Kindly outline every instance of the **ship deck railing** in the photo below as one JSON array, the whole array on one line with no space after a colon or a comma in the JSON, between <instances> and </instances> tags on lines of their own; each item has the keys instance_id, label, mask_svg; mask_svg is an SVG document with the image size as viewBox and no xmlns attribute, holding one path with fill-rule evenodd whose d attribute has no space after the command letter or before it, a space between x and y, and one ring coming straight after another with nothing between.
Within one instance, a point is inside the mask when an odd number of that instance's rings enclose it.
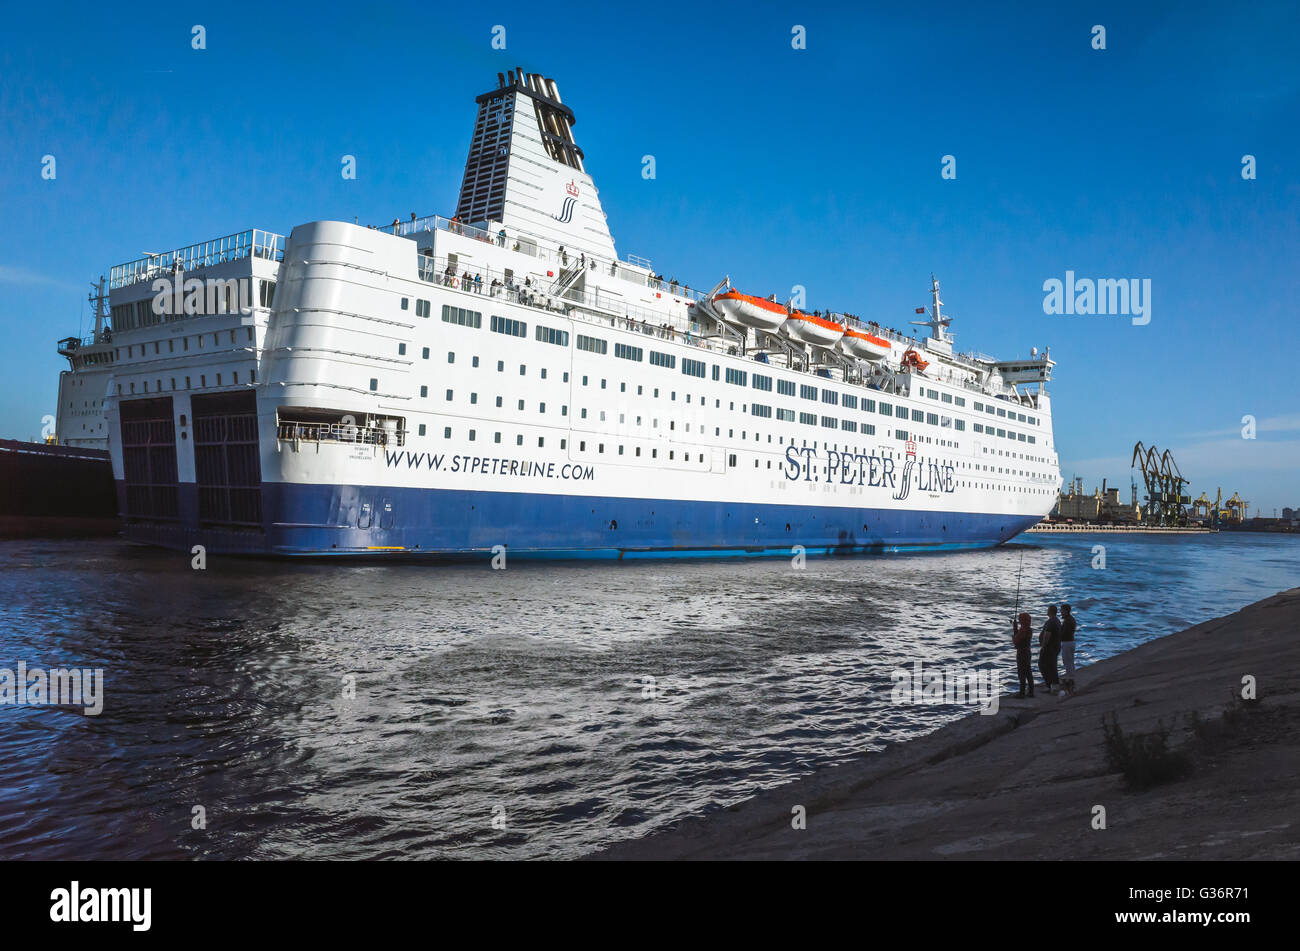
<instances>
[{"instance_id":1,"label":"ship deck railing","mask_svg":"<svg viewBox=\"0 0 1300 951\"><path fill-rule=\"evenodd\" d=\"M630 253L623 259L612 259L589 253L585 249L571 250L548 238L515 228L504 229L504 235L438 215L431 215L397 222L377 229L400 236L410 236L429 231L444 231L528 255L542 262L566 268L577 262L594 262L603 273L656 291L667 291L677 296L698 301L706 297L706 292L652 273L650 260Z\"/></svg>"},{"instance_id":2,"label":"ship deck railing","mask_svg":"<svg viewBox=\"0 0 1300 951\"><path fill-rule=\"evenodd\" d=\"M550 239L519 229L503 229L504 235L438 215L431 215L398 222L380 229L402 236L440 230L470 238L525 254L563 270L575 263L595 264L596 271L655 291L666 292L683 299L698 302L709 296L707 292L653 273L650 260L629 253L623 260L613 260L581 251L569 251ZM847 312L817 312L852 328L869 332L904 347L921 347L916 337ZM972 370L982 372L997 360L977 351L962 352L953 351L951 358ZM647 270L648 274L628 270L624 265Z\"/></svg>"},{"instance_id":3,"label":"ship deck railing","mask_svg":"<svg viewBox=\"0 0 1300 951\"><path fill-rule=\"evenodd\" d=\"M507 282L504 273L490 267L479 267L469 272L470 280L465 280L466 268L449 274L447 257L420 254L418 258L418 273L421 280L489 300L499 299L545 312L585 321L597 326L603 325L642 333L650 337L683 343L715 353L741 357L741 351L727 338L706 333L699 321L685 321L670 312L637 307L598 289L587 291L572 289L557 295L548 294L543 287ZM970 381L961 381L964 388L989 398L998 397L1019 402L1018 394L998 393ZM792 362L784 369L824 377L819 371L844 368L814 364L805 369ZM780 353L760 348L750 348L744 355ZM896 388L911 389L896 382ZM862 385L869 386L865 378Z\"/></svg>"},{"instance_id":4,"label":"ship deck railing","mask_svg":"<svg viewBox=\"0 0 1300 951\"><path fill-rule=\"evenodd\" d=\"M139 259L114 266L110 270L109 289L117 289L171 274L179 270L189 271L251 257L257 257L278 262L284 260L285 236L258 229L250 229L244 231L169 251L147 255Z\"/></svg>"},{"instance_id":5,"label":"ship deck railing","mask_svg":"<svg viewBox=\"0 0 1300 951\"><path fill-rule=\"evenodd\" d=\"M497 298L546 311L572 316L571 309L578 308L591 312L591 322L640 332L650 336L722 351L728 349L714 343L714 338L705 335L703 326L698 321L684 321L666 310L660 311L629 304L622 298L607 293L598 288L587 290L570 289L558 294L551 294L538 285L521 285L493 268L476 267L467 282L464 272L449 274L447 258L419 255L419 277L428 282L492 299ZM471 280L475 276L482 279L478 282Z\"/></svg>"},{"instance_id":6,"label":"ship deck railing","mask_svg":"<svg viewBox=\"0 0 1300 951\"><path fill-rule=\"evenodd\" d=\"M401 446L405 444L405 433L403 429L390 430L378 427L362 426L339 423L317 423L286 421L281 420L277 426L277 438L281 440L315 442L330 442L379 446L392 445Z\"/></svg>"}]
</instances>

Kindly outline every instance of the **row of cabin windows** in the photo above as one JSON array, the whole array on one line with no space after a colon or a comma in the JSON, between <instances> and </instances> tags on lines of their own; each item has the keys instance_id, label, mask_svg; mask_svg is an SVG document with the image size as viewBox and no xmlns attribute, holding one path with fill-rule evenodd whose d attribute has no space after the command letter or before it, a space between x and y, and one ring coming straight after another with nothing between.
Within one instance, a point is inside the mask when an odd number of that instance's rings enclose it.
<instances>
[{"instance_id":1,"label":"row of cabin windows","mask_svg":"<svg viewBox=\"0 0 1300 951\"><path fill-rule=\"evenodd\" d=\"M190 337L167 339L168 349L167 353L177 353L176 342L181 344L180 352L190 351ZM127 345L126 359L135 358L137 346L141 358L149 355L149 343ZM237 330L211 332L212 346L221 347L220 334L229 333L229 344L237 345ZM196 349L204 349L204 340L210 334L195 335ZM254 342L254 330L251 326L244 328L247 342ZM161 355L161 341L152 341L152 355ZM115 349L115 359L122 360L122 348Z\"/></svg>"},{"instance_id":2,"label":"row of cabin windows","mask_svg":"<svg viewBox=\"0 0 1300 951\"><path fill-rule=\"evenodd\" d=\"M481 328L481 312L443 304L442 311L443 321L477 329ZM526 336L526 322L492 315L491 330L519 337ZM577 334L577 349L603 355L608 353L608 340L583 334ZM567 347L568 332L538 325L535 334L537 340ZM965 407L965 398L927 388L918 388L918 395ZM643 353L642 348L623 344L615 344L615 357L641 362ZM706 363L683 357L682 370L684 374L704 378ZM650 364L671 369L677 365L675 355L650 351ZM728 367L725 377L726 382L745 387L748 371ZM842 395L836 390L821 389L820 400L831 405L840 405ZM815 386L799 384L799 394L803 399L818 400L820 391ZM755 372L752 386L771 392L772 378ZM794 395L795 385L793 381L777 379L777 389L783 395ZM843 394L843 405L855 409L859 398L852 394ZM429 301L417 300L417 316L428 316ZM1011 416L1031 425L1037 425L1037 418L1011 412ZM993 407L990 403L986 411L1004 417L1008 415L1007 409ZM713 365L712 379L719 380L719 366ZM873 400L863 398L864 407L872 406ZM975 402L975 410L985 410L983 403ZM406 310L407 299L402 297L402 306ZM957 428L964 429L964 423Z\"/></svg>"},{"instance_id":3,"label":"row of cabin windows","mask_svg":"<svg viewBox=\"0 0 1300 951\"><path fill-rule=\"evenodd\" d=\"M919 410L911 410L912 421L965 431L965 421L935 414L925 414ZM875 434L875 425L849 420L840 420L836 424L842 430ZM742 404L742 413L747 411L771 419L772 408L763 404L752 404L747 407ZM893 410L901 418L908 418L907 407L895 407L881 403L881 412L887 415ZM784 421L794 421L795 417L793 411L777 408L777 418ZM448 352L448 363L455 363L455 352ZM875 407L874 401L863 400L864 408ZM584 386L590 385L590 378L584 374L581 381ZM427 397L427 386L422 386L420 391L421 397ZM801 414L805 422L814 418L813 414ZM520 375L526 375L526 365L520 364ZM540 375L544 380L547 375L547 368L541 368ZM637 394L642 396L644 389L643 385L637 385ZM504 371L504 361L498 361L498 371ZM473 356L473 366L479 366L479 357ZM601 379L601 389L607 388L607 379ZM653 397L659 398L659 388L653 388ZM831 426L826 421L830 417L822 417L822 426ZM626 392L626 382L621 382L621 391ZM852 399L856 405L857 397L846 396L845 400ZM720 408L720 399L715 399L715 408ZM671 399L676 400L676 391L671 391ZM690 393L686 397L688 404L693 399ZM428 348L424 348L424 358L428 358ZM568 373L564 372L564 382L568 382ZM399 345L399 352L404 353L404 345ZM733 411L735 406L733 401L728 407ZM372 380L372 390L378 381ZM701 397L701 405L707 401ZM471 401L476 403L476 394ZM616 348L624 345L616 344Z\"/></svg>"},{"instance_id":4,"label":"row of cabin windows","mask_svg":"<svg viewBox=\"0 0 1300 951\"><path fill-rule=\"evenodd\" d=\"M863 398L860 403L864 412L876 412L888 416L892 414L898 418L964 432L966 427L965 421L924 411ZM876 430L874 425L850 420L838 420L832 423L830 417L821 417L820 424L825 427L874 434ZM771 418L771 408L763 404L752 404L752 409L742 404L742 412L750 411L765 418ZM1008 433L999 429L996 435L1036 444L1036 438L1025 434ZM795 421L795 412L777 407L776 418L783 421ZM798 420L809 425L818 425L816 414L801 413ZM850 394L844 394L845 406L855 407L859 398ZM455 351L448 352L448 363L455 363ZM581 381L584 386L590 385L590 377L584 374ZM983 433L986 429L980 424L975 424L975 431ZM376 390L378 381L372 378L370 387L372 391ZM526 375L526 364L520 364L520 375ZM420 392L422 397L427 397L427 386L422 386ZM599 385L603 389L607 388L607 379L602 378ZM637 395L643 395L644 385L637 385ZM504 370L504 361L499 360L497 366L499 372ZM547 368L541 368L540 375L544 380L547 376ZM660 393L657 387L652 389L654 398L659 398ZM429 356L429 348L423 348L423 356L426 360ZM479 357L472 357L474 367L479 366ZM621 382L619 388L626 393L626 382ZM400 344L399 353L405 353L405 344ZM715 408L720 408L721 399L715 399ZM692 401L692 394L686 394L687 403ZM671 399L676 400L676 391L671 391ZM567 370L563 375L564 382L568 382ZM736 405L732 402L728 406L732 412ZM616 356L618 348L626 345L616 344ZM452 391L447 391L449 401ZM822 391L832 395L834 391ZM475 394L470 402L476 402ZM701 405L707 401L701 397ZM628 348L636 351L641 348Z\"/></svg>"},{"instance_id":5,"label":"row of cabin windows","mask_svg":"<svg viewBox=\"0 0 1300 951\"><path fill-rule=\"evenodd\" d=\"M999 438L1006 438L1010 440L1024 442L1031 444L1036 444L1036 437L1033 435L975 423L974 428L975 432Z\"/></svg>"},{"instance_id":6,"label":"row of cabin windows","mask_svg":"<svg viewBox=\"0 0 1300 951\"><path fill-rule=\"evenodd\" d=\"M1038 425L1039 421L1037 417L989 404L985 404L977 401L973 405L974 410L1003 418L1012 419L1019 422L1024 422L1030 425Z\"/></svg>"},{"instance_id":7,"label":"row of cabin windows","mask_svg":"<svg viewBox=\"0 0 1300 951\"><path fill-rule=\"evenodd\" d=\"M191 376L184 376L184 387L177 386L177 377L169 377L170 390L187 389L193 388ZM123 384L119 382L116 387L118 395L136 394L136 384L133 380L129 385L129 390L124 392ZM154 392L165 392L162 378L157 378L154 382ZM208 386L206 374L199 374L199 388L204 388ZM215 373L215 386L223 386L223 373ZM142 393L151 393L149 380L142 380ZM250 369L248 383L256 383L256 369ZM238 371L233 371L231 385L238 385L240 381Z\"/></svg>"},{"instance_id":8,"label":"row of cabin windows","mask_svg":"<svg viewBox=\"0 0 1300 951\"><path fill-rule=\"evenodd\" d=\"M447 322L474 328L481 328L481 312L445 305L442 309L442 319ZM518 337L526 337L526 322L492 315L490 327L493 331ZM965 430L965 422L914 409L909 412L912 421ZM799 394L803 399L820 400L829 405L840 405L841 393L800 383ZM881 402L877 411L875 400L862 397L861 404L864 411L889 415L892 408L898 418L909 418L908 408ZM579 350L605 355L608 351L608 342L604 339L578 333L576 343ZM536 339L567 347L568 332L536 325ZM615 344L615 357L639 362L642 358L642 348L624 344ZM650 364L672 369L676 362L676 356L651 350ZM746 385L749 372L733 368L726 368L726 383L742 386ZM703 376L704 362L684 359L682 369L688 375ZM771 378L754 373L754 384L758 389L770 390ZM794 383L777 379L778 392L793 396ZM859 398L852 394L843 394L843 406L857 408ZM919 388L918 393L935 399L941 396L937 390ZM400 343L399 354L406 355L406 344ZM372 378L370 390L377 390L377 380ZM1006 416L1006 410L997 407L996 413ZM423 358L428 359L429 349L424 347ZM964 405L964 398L957 398L957 405ZM718 368L715 364L713 377L718 378ZM454 362L454 353L449 353L449 362ZM638 395L643 391L638 385ZM988 412L995 412L991 405ZM983 404L976 403L977 410Z\"/></svg>"}]
</instances>

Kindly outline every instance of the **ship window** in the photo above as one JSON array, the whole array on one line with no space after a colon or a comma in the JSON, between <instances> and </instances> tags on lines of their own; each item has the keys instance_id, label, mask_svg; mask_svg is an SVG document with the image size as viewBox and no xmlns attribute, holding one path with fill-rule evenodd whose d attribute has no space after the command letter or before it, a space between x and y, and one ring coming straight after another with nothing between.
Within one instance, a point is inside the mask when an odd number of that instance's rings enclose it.
<instances>
[{"instance_id":1,"label":"ship window","mask_svg":"<svg viewBox=\"0 0 1300 951\"><path fill-rule=\"evenodd\" d=\"M481 312L473 311L448 305L442 305L442 321L476 329L481 328ZM417 315L427 317L429 313L429 301L419 300L417 304ZM421 305L423 305L423 313L421 313Z\"/></svg>"},{"instance_id":2,"label":"ship window","mask_svg":"<svg viewBox=\"0 0 1300 951\"><path fill-rule=\"evenodd\" d=\"M409 298L403 297L400 304L401 310L409 310Z\"/></svg>"},{"instance_id":3,"label":"ship window","mask_svg":"<svg viewBox=\"0 0 1300 951\"><path fill-rule=\"evenodd\" d=\"M545 402L539 402L539 413L544 414L546 406Z\"/></svg>"},{"instance_id":4,"label":"ship window","mask_svg":"<svg viewBox=\"0 0 1300 951\"><path fill-rule=\"evenodd\" d=\"M378 382L377 378L371 378L369 382L369 389L372 391L377 391L378 386ZM220 375L218 375L218 385L220 385Z\"/></svg>"},{"instance_id":5,"label":"ship window","mask_svg":"<svg viewBox=\"0 0 1300 951\"><path fill-rule=\"evenodd\" d=\"M470 403L473 405L477 403L477 393L472 392L470 395Z\"/></svg>"},{"instance_id":6,"label":"ship window","mask_svg":"<svg viewBox=\"0 0 1300 951\"><path fill-rule=\"evenodd\" d=\"M538 440L538 446L539 448L544 447L544 437L539 437Z\"/></svg>"},{"instance_id":7,"label":"ship window","mask_svg":"<svg viewBox=\"0 0 1300 951\"><path fill-rule=\"evenodd\" d=\"M469 441L476 441L476 430L470 428L468 435Z\"/></svg>"},{"instance_id":8,"label":"ship window","mask_svg":"<svg viewBox=\"0 0 1300 951\"><path fill-rule=\"evenodd\" d=\"M451 427L444 427L444 438L451 438Z\"/></svg>"},{"instance_id":9,"label":"ship window","mask_svg":"<svg viewBox=\"0 0 1300 951\"><path fill-rule=\"evenodd\" d=\"M604 355L608 352L608 344L606 340L599 338L590 337L579 333L576 341L577 349Z\"/></svg>"},{"instance_id":10,"label":"ship window","mask_svg":"<svg viewBox=\"0 0 1300 951\"><path fill-rule=\"evenodd\" d=\"M398 348L399 355L406 355L406 343L399 343L399 350Z\"/></svg>"},{"instance_id":11,"label":"ship window","mask_svg":"<svg viewBox=\"0 0 1300 951\"><path fill-rule=\"evenodd\" d=\"M418 429L418 435L423 436L426 434L426 424L419 424Z\"/></svg>"},{"instance_id":12,"label":"ship window","mask_svg":"<svg viewBox=\"0 0 1300 951\"><path fill-rule=\"evenodd\" d=\"M525 401L521 398L518 402L518 408L521 412L525 407Z\"/></svg>"},{"instance_id":13,"label":"ship window","mask_svg":"<svg viewBox=\"0 0 1300 951\"><path fill-rule=\"evenodd\" d=\"M497 395L495 405L500 409L503 405L503 397Z\"/></svg>"},{"instance_id":14,"label":"ship window","mask_svg":"<svg viewBox=\"0 0 1300 951\"><path fill-rule=\"evenodd\" d=\"M453 390L449 389L446 392L446 401L453 401Z\"/></svg>"},{"instance_id":15,"label":"ship window","mask_svg":"<svg viewBox=\"0 0 1300 951\"><path fill-rule=\"evenodd\" d=\"M492 315L490 323L490 329L495 332L518 337L526 337L526 325L523 321Z\"/></svg>"},{"instance_id":16,"label":"ship window","mask_svg":"<svg viewBox=\"0 0 1300 951\"><path fill-rule=\"evenodd\" d=\"M494 432L494 442L499 444L501 441L501 432Z\"/></svg>"}]
</instances>

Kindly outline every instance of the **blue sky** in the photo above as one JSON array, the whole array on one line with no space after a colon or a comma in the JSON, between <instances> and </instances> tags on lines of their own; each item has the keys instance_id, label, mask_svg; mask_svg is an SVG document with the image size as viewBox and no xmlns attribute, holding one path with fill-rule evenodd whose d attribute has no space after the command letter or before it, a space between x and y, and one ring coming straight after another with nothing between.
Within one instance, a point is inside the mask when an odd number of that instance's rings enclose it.
<instances>
[{"instance_id":1,"label":"blue sky","mask_svg":"<svg viewBox=\"0 0 1300 951\"><path fill-rule=\"evenodd\" d=\"M662 273L702 286L729 274L741 288L764 294L805 285L810 308L831 307L900 327L926 299L930 271L939 275L959 347L1011 357L1048 344L1059 364L1052 390L1064 476L1127 486L1134 441L1172 448L1195 493L1222 486L1265 510L1300 504L1300 386L1297 382L1300 284L1300 14L1294 4L933 4L914 8L796 3L585 5L495 3L474 8L317 2L305 18L301 5L26 5L8 10L0 49L0 210L0 327L0 436L34 438L56 400L58 338L87 330L86 285L117 262L253 227L282 232L322 217L369 222L453 210L478 95L515 64L557 78L622 253L648 256ZM1081 277L1151 279L1151 321L1043 314L1043 282L1070 270ZM342 154L358 156L355 182L339 175ZM206 27L207 50L191 50L192 25ZM41 159L56 156L57 179L41 180ZM1244 154L1256 156L1257 179L1242 180ZM956 179L940 178L942 156L956 157ZM1093 25L1106 27L1106 50L1091 49ZM791 49L794 25L806 27L807 49ZM496 24L506 27L506 51L490 48ZM1244 415L1255 417L1257 439L1240 438ZM645 154L655 155L657 178L640 177Z\"/></svg>"}]
</instances>

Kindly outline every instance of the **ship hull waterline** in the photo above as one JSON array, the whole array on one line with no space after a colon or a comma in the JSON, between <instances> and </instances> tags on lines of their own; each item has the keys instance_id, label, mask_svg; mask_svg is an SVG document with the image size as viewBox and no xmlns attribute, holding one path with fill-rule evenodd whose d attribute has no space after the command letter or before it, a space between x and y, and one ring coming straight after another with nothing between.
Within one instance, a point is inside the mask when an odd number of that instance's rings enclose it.
<instances>
[{"instance_id":1,"label":"ship hull waterline","mask_svg":"<svg viewBox=\"0 0 1300 951\"><path fill-rule=\"evenodd\" d=\"M192 485L181 485L181 522L126 520L122 533L129 542L184 551L202 544L206 553L301 558L481 560L503 550L510 558L576 560L580 559L790 557L800 548L809 556L980 549L1001 545L1041 519L1037 515L630 498L397 487L263 483L266 523L259 529L207 528L196 522L197 494ZM374 522L361 528L356 514L367 501ZM330 513L349 512L347 522L330 521Z\"/></svg>"}]
</instances>

